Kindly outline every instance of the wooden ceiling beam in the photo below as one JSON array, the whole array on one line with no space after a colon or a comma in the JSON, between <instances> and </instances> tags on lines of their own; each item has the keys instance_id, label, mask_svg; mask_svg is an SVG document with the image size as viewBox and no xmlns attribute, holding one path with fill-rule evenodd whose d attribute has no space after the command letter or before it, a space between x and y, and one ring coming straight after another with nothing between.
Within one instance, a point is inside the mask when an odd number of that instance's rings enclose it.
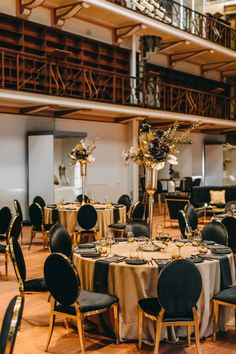
<instances>
[{"instance_id":1,"label":"wooden ceiling beam","mask_svg":"<svg viewBox=\"0 0 236 354\"><path fill-rule=\"evenodd\" d=\"M51 105L39 105L37 106L32 106L20 108L20 114L31 114L29 115L41 112L47 110L51 108Z\"/></svg>"},{"instance_id":2,"label":"wooden ceiling beam","mask_svg":"<svg viewBox=\"0 0 236 354\"><path fill-rule=\"evenodd\" d=\"M82 10L91 6L87 3L83 1L77 1L70 4L51 9L51 20L52 26L58 27L60 28L64 25L65 21L66 20L71 18L75 16Z\"/></svg>"},{"instance_id":3,"label":"wooden ceiling beam","mask_svg":"<svg viewBox=\"0 0 236 354\"><path fill-rule=\"evenodd\" d=\"M91 110L84 108L80 108L82 109L66 109L60 110L54 113L54 117L57 118L61 118L73 116L73 115L81 112L82 111L89 111Z\"/></svg>"},{"instance_id":4,"label":"wooden ceiling beam","mask_svg":"<svg viewBox=\"0 0 236 354\"><path fill-rule=\"evenodd\" d=\"M167 42L161 43L160 49L159 49L158 53L161 53L174 48L178 46L183 44L188 45L190 45L190 41L184 40L180 40L182 41Z\"/></svg>"},{"instance_id":5,"label":"wooden ceiling beam","mask_svg":"<svg viewBox=\"0 0 236 354\"><path fill-rule=\"evenodd\" d=\"M148 27L144 24L137 24L135 25L130 25L122 27L116 28L114 31L114 42L120 44L123 42L123 39L131 36L136 34L141 30L145 29Z\"/></svg>"},{"instance_id":6,"label":"wooden ceiling beam","mask_svg":"<svg viewBox=\"0 0 236 354\"><path fill-rule=\"evenodd\" d=\"M205 73L212 70L219 70L227 67L231 65L236 64L236 61L234 60L232 61L227 61L215 63L212 63L206 64L202 66L203 70L204 74Z\"/></svg>"},{"instance_id":7,"label":"wooden ceiling beam","mask_svg":"<svg viewBox=\"0 0 236 354\"><path fill-rule=\"evenodd\" d=\"M28 18L31 13L32 10L41 5L46 1L44 0L16 0L16 15L19 16L17 17Z\"/></svg>"},{"instance_id":8,"label":"wooden ceiling beam","mask_svg":"<svg viewBox=\"0 0 236 354\"><path fill-rule=\"evenodd\" d=\"M186 52L176 53L172 55L170 55L170 62L173 67L175 65L177 61L183 61L195 58L202 55L207 53L212 54L214 53L214 50L210 49L203 49L205 50L196 51L192 51ZM177 57L180 56L179 58Z\"/></svg>"}]
</instances>

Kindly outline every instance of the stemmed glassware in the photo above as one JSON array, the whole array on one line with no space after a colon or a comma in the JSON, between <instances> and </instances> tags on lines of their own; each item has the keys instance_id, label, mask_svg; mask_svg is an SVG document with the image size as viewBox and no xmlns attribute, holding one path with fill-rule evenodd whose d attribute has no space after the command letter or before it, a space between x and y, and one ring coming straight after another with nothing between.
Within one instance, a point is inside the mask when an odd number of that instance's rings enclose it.
<instances>
[{"instance_id":1,"label":"stemmed glassware","mask_svg":"<svg viewBox=\"0 0 236 354\"><path fill-rule=\"evenodd\" d=\"M187 225L185 229L185 234L187 238L189 241L190 242L194 241L193 240L193 231L191 226Z\"/></svg>"},{"instance_id":2,"label":"stemmed glassware","mask_svg":"<svg viewBox=\"0 0 236 354\"><path fill-rule=\"evenodd\" d=\"M199 247L201 244L202 239L202 235L200 231L195 231L193 235L193 240L192 242L193 246L197 246L197 251L199 251Z\"/></svg>"},{"instance_id":3,"label":"stemmed glassware","mask_svg":"<svg viewBox=\"0 0 236 354\"><path fill-rule=\"evenodd\" d=\"M111 254L111 248L114 243L114 235L112 231L113 230L108 229L106 237L106 241L108 246L109 246L109 254Z\"/></svg>"},{"instance_id":4,"label":"stemmed glassware","mask_svg":"<svg viewBox=\"0 0 236 354\"><path fill-rule=\"evenodd\" d=\"M181 248L186 244L181 240L176 240L175 244L176 246L177 247L178 247L179 254L179 258L181 258Z\"/></svg>"},{"instance_id":5,"label":"stemmed glassware","mask_svg":"<svg viewBox=\"0 0 236 354\"><path fill-rule=\"evenodd\" d=\"M161 241L161 237L163 233L163 228L164 230L163 224L159 224L158 222L156 229L159 241L160 239Z\"/></svg>"}]
</instances>

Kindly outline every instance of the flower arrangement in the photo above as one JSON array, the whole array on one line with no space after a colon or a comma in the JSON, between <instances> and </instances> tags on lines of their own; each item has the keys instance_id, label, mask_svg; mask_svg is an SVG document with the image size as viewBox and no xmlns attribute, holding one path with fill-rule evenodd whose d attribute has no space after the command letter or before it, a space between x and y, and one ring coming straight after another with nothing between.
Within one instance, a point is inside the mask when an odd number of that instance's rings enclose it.
<instances>
[{"instance_id":1,"label":"flower arrangement","mask_svg":"<svg viewBox=\"0 0 236 354\"><path fill-rule=\"evenodd\" d=\"M166 131L159 129L155 130L151 130L151 126L145 122L140 129L139 138L139 146L136 148L132 146L131 148L126 151L124 151L123 156L128 163L131 160L136 163L144 166L150 169L154 169L159 170L163 168L166 162L168 162L173 165L178 163L176 155L178 153L177 146L178 143L188 143L191 141L186 139L192 130L201 125L200 121L199 123L194 123L184 130L183 134L179 136L175 136L179 125L176 121L174 124L169 127Z\"/></svg>"},{"instance_id":2,"label":"flower arrangement","mask_svg":"<svg viewBox=\"0 0 236 354\"><path fill-rule=\"evenodd\" d=\"M95 140L91 141L93 142L88 142L87 139L82 139L71 151L68 156L71 160L71 164L74 165L78 162L89 163L93 163L95 160L95 158L93 154L94 149L96 148L95 144Z\"/></svg>"}]
</instances>

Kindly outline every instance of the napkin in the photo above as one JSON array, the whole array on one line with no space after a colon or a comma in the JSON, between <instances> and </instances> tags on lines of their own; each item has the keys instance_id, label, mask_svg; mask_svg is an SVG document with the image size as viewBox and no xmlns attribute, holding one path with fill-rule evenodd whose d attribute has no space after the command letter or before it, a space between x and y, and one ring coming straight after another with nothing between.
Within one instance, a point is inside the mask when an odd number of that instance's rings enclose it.
<instances>
[{"instance_id":1,"label":"napkin","mask_svg":"<svg viewBox=\"0 0 236 354\"><path fill-rule=\"evenodd\" d=\"M103 293L107 293L108 287L108 279L109 263L104 260L98 260L95 262L94 275L94 291L96 292Z\"/></svg>"},{"instance_id":2,"label":"napkin","mask_svg":"<svg viewBox=\"0 0 236 354\"><path fill-rule=\"evenodd\" d=\"M80 244L78 245L78 249L85 249L88 248L86 249L95 248L95 244L89 243L83 243L85 244Z\"/></svg>"},{"instance_id":3,"label":"napkin","mask_svg":"<svg viewBox=\"0 0 236 354\"><path fill-rule=\"evenodd\" d=\"M142 265L147 263L147 261L143 259L126 259L125 262L130 265Z\"/></svg>"}]
</instances>

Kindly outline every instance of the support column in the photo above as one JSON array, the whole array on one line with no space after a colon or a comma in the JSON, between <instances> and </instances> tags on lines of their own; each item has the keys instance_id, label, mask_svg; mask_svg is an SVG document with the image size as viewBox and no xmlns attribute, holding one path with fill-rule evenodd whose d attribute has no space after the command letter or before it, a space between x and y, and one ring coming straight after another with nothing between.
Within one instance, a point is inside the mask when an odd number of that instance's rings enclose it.
<instances>
[{"instance_id":1,"label":"support column","mask_svg":"<svg viewBox=\"0 0 236 354\"><path fill-rule=\"evenodd\" d=\"M136 40L137 42L137 37L136 35L132 35L131 39L132 43L131 59L130 64L131 65L130 69L131 81L130 86L131 84L131 102L132 104L136 104L137 102L136 90L137 84L137 64L136 55L137 47Z\"/></svg>"},{"instance_id":2,"label":"support column","mask_svg":"<svg viewBox=\"0 0 236 354\"><path fill-rule=\"evenodd\" d=\"M131 166L130 173L130 184L133 200L134 203L138 201L139 199L139 165L135 164L136 163L131 163L130 168ZM129 124L130 136L130 140L131 146L137 147L138 145L139 124L139 119L137 118L138 119L133 119Z\"/></svg>"}]
</instances>

